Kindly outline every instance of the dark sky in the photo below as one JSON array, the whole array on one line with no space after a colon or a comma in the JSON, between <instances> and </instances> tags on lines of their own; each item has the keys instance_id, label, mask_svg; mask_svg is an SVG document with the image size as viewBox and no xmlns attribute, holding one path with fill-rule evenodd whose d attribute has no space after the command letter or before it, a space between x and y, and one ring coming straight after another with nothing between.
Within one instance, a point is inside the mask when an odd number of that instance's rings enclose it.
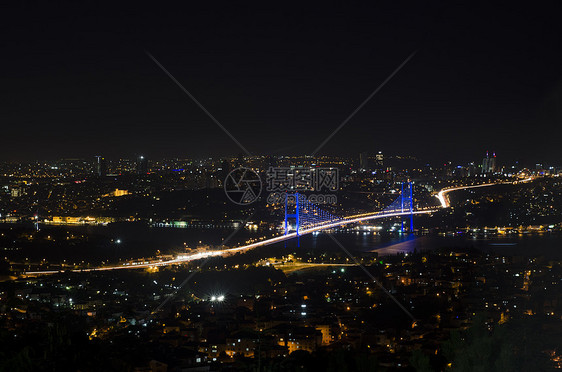
<instances>
[{"instance_id":1,"label":"dark sky","mask_svg":"<svg viewBox=\"0 0 562 372\"><path fill-rule=\"evenodd\" d=\"M560 140L562 117L562 30L559 10L527 2L528 8L507 2L503 6L480 2L367 2L363 5L336 5L277 2L248 3L247 2L185 2L182 8L154 1L151 5L101 6L97 3L16 5L14 9L2 9L2 33L0 123L0 160L55 159L61 157L131 157L141 153L153 158L178 156L237 155L241 150L144 54L147 49L251 152L257 154L309 154L409 55L417 50L416 55L319 153L353 155L363 151L409 154L431 161L480 159L486 149L495 150L502 161L522 160L562 164Z\"/></svg>"}]
</instances>

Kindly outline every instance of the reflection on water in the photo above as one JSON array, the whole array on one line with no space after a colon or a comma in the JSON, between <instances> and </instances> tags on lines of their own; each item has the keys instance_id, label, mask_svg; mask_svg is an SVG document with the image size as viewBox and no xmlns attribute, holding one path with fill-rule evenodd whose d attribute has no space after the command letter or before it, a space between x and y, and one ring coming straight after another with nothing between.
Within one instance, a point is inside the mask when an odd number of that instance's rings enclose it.
<instances>
[{"instance_id":1,"label":"reflection on water","mask_svg":"<svg viewBox=\"0 0 562 372\"><path fill-rule=\"evenodd\" d=\"M521 235L509 237L492 237L484 239L476 239L470 236L466 236L446 237L434 235L417 237L413 238L399 239L386 245L377 247L371 250L377 252L381 255L390 255L400 253L408 253L416 251L426 251L441 248L474 248L487 253L510 256L530 256L534 257L543 256L550 259L562 259L562 236L557 234L542 234L540 235Z\"/></svg>"},{"instance_id":2,"label":"reflection on water","mask_svg":"<svg viewBox=\"0 0 562 372\"><path fill-rule=\"evenodd\" d=\"M411 253L417 250L418 251L428 250L429 248L422 243L427 240L427 236L418 237L412 236L404 237L402 241L394 242L382 247L370 250L376 252L380 255L394 255L400 253Z\"/></svg>"},{"instance_id":3,"label":"reflection on water","mask_svg":"<svg viewBox=\"0 0 562 372\"><path fill-rule=\"evenodd\" d=\"M408 253L426 251L442 248L474 248L489 253L510 256L530 256L534 257L543 256L549 259L562 259L562 235L556 234L517 235L508 237L499 237L475 238L468 235L446 236L432 235L418 236L395 234L377 234L345 231L335 232L334 236L349 250L357 252L376 252L380 255L392 255L400 253ZM323 248L327 246L335 246L329 237L324 234L319 234L312 237L311 248ZM300 245L307 244L307 237L303 237Z\"/></svg>"}]
</instances>

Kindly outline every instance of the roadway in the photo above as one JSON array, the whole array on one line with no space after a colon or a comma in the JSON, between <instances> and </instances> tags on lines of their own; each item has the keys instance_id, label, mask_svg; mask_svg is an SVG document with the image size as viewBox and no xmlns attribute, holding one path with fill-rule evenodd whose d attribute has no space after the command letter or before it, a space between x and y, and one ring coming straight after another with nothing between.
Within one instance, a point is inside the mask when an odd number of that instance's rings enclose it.
<instances>
[{"instance_id":1,"label":"roadway","mask_svg":"<svg viewBox=\"0 0 562 372\"><path fill-rule=\"evenodd\" d=\"M516 181L509 181L490 183L483 184L462 186L443 189L438 192L436 196L439 200L442 208L450 208L450 202L447 195L450 192L460 190L483 187L492 186L503 184L514 184L523 183L527 182L532 181L532 176L524 179Z\"/></svg>"}]
</instances>

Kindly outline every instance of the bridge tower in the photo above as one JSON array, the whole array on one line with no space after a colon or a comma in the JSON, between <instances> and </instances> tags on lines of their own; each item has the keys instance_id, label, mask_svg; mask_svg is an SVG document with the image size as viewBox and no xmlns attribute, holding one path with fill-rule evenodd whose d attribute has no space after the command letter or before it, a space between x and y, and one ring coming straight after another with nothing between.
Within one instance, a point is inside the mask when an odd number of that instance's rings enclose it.
<instances>
[{"instance_id":1,"label":"bridge tower","mask_svg":"<svg viewBox=\"0 0 562 372\"><path fill-rule=\"evenodd\" d=\"M401 188L401 197L400 195L401 203L401 212L409 211L410 215L409 217L410 221L410 233L413 233L413 192L412 181L403 182ZM404 221L402 216L402 224L401 228L402 234L404 231ZM408 186L406 192L404 190L404 185Z\"/></svg>"},{"instance_id":2,"label":"bridge tower","mask_svg":"<svg viewBox=\"0 0 562 372\"><path fill-rule=\"evenodd\" d=\"M284 233L286 236L289 232L288 218L295 218L295 224L297 239L297 246L300 247L300 223L299 219L300 211L299 194L298 192L294 194L295 202L295 213L288 213L288 204L289 194L285 192L285 214L284 229L285 227Z\"/></svg>"},{"instance_id":3,"label":"bridge tower","mask_svg":"<svg viewBox=\"0 0 562 372\"><path fill-rule=\"evenodd\" d=\"M289 234L289 219L295 219L295 227L297 239L297 243L300 247L300 235L302 230L307 230L335 223L344 220L342 218L325 211L309 200L308 201L306 195L296 192L293 194L285 193L285 235ZM292 208L294 202L294 213L289 213L289 208Z\"/></svg>"}]
</instances>

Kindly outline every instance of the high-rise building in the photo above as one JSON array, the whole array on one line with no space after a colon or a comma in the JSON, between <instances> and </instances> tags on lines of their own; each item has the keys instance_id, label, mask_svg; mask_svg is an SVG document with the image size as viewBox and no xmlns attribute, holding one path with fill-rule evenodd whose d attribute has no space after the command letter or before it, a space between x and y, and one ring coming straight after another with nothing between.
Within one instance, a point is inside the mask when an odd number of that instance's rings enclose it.
<instances>
[{"instance_id":1,"label":"high-rise building","mask_svg":"<svg viewBox=\"0 0 562 372\"><path fill-rule=\"evenodd\" d=\"M474 162L472 162L468 165L467 170L467 174L469 177L477 175L477 167Z\"/></svg>"},{"instance_id":2,"label":"high-rise building","mask_svg":"<svg viewBox=\"0 0 562 372\"><path fill-rule=\"evenodd\" d=\"M142 155L138 157L137 166L137 174L147 174L148 172L148 160L144 155L143 157Z\"/></svg>"},{"instance_id":3,"label":"high-rise building","mask_svg":"<svg viewBox=\"0 0 562 372\"><path fill-rule=\"evenodd\" d=\"M489 153L487 150L486 155L487 156L483 159L482 166L482 171L484 174L493 173L496 171L496 155L494 152L491 158L489 155Z\"/></svg>"},{"instance_id":4,"label":"high-rise building","mask_svg":"<svg viewBox=\"0 0 562 372\"><path fill-rule=\"evenodd\" d=\"M107 174L107 163L105 158L101 156L96 156L95 171L96 175L100 177L106 176Z\"/></svg>"},{"instance_id":5,"label":"high-rise building","mask_svg":"<svg viewBox=\"0 0 562 372\"><path fill-rule=\"evenodd\" d=\"M359 157L360 163L360 168L362 171L366 171L370 170L369 160L368 153L366 152L362 152Z\"/></svg>"},{"instance_id":6,"label":"high-rise building","mask_svg":"<svg viewBox=\"0 0 562 372\"><path fill-rule=\"evenodd\" d=\"M494 173L498 171L498 168L496 162L496 155L494 151L492 158L491 156L489 164L489 169L491 173Z\"/></svg>"},{"instance_id":7,"label":"high-rise building","mask_svg":"<svg viewBox=\"0 0 562 372\"><path fill-rule=\"evenodd\" d=\"M486 156L482 161L482 173L485 174L489 172L489 153L487 150L486 155Z\"/></svg>"},{"instance_id":8,"label":"high-rise building","mask_svg":"<svg viewBox=\"0 0 562 372\"><path fill-rule=\"evenodd\" d=\"M375 159L375 163L377 168L383 168L384 164L384 157L382 151L380 151L376 154Z\"/></svg>"}]
</instances>

